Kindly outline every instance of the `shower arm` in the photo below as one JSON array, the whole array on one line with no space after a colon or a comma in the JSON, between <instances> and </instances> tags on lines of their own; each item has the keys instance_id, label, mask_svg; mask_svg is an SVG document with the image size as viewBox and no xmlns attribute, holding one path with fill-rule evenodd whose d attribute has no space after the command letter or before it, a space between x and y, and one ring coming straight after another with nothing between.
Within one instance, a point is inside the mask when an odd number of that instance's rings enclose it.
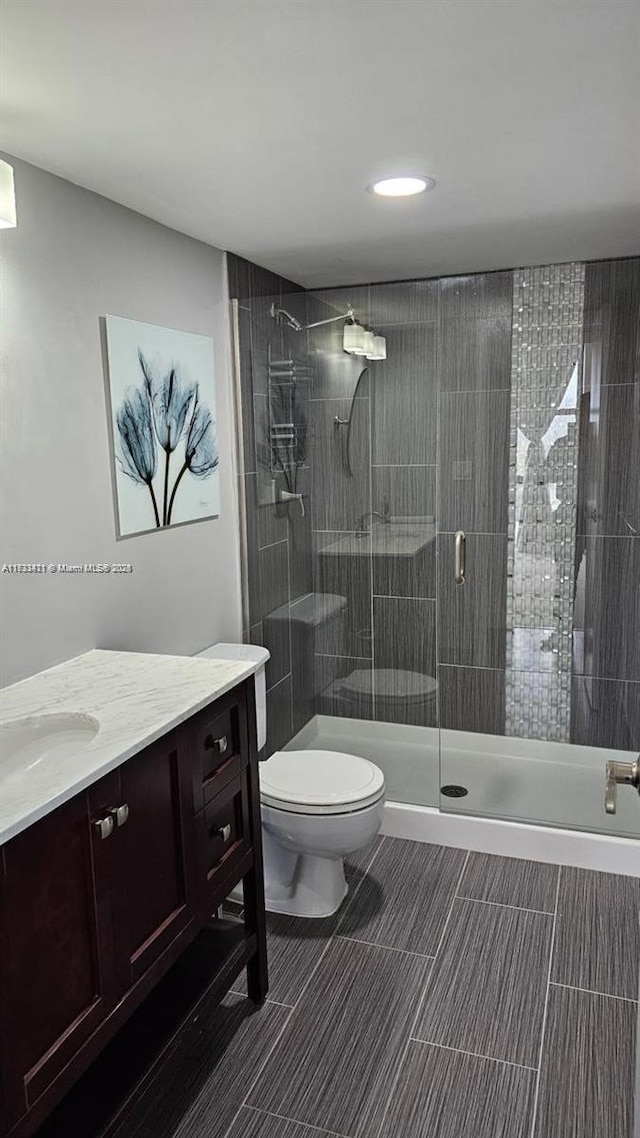
<instances>
[{"instance_id":1,"label":"shower arm","mask_svg":"<svg viewBox=\"0 0 640 1138\"><path fill-rule=\"evenodd\" d=\"M348 304L346 313L340 315L303 325L285 309L280 307L279 308L274 302L271 306L271 316L277 320L282 317L286 320L290 327L299 332L304 331L339 321L349 321L356 324L356 319L355 312L351 304Z\"/></svg>"}]
</instances>

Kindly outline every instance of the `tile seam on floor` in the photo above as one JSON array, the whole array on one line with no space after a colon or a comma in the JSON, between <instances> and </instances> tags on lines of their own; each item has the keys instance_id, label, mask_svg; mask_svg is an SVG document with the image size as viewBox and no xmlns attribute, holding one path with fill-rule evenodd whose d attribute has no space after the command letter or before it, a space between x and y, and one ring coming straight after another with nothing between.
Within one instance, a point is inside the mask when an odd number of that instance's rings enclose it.
<instances>
[{"instance_id":1,"label":"tile seam on floor","mask_svg":"<svg viewBox=\"0 0 640 1138\"><path fill-rule=\"evenodd\" d=\"M263 1062L259 1065L254 1077L250 1082L245 1096L232 1118L228 1127L224 1132L223 1138L227 1138L254 1088L258 1081L289 1023L293 1014L292 1008L285 1017L281 1029L277 1032L272 1045L266 1053Z\"/></svg>"},{"instance_id":2,"label":"tile seam on floor","mask_svg":"<svg viewBox=\"0 0 640 1138\"><path fill-rule=\"evenodd\" d=\"M455 902L459 897L459 889L463 879L468 863L472 851L467 850L460 875L459 876L448 913L443 928L434 956L434 960L437 960L440 951L442 947L447 929L452 915Z\"/></svg>"},{"instance_id":3,"label":"tile seam on floor","mask_svg":"<svg viewBox=\"0 0 640 1138\"><path fill-rule=\"evenodd\" d=\"M412 956L422 959L434 961L435 957L426 954L400 948L382 943L366 941L355 937L350 937L336 932L331 939L340 939L349 942L363 945Z\"/></svg>"},{"instance_id":4,"label":"tile seam on floor","mask_svg":"<svg viewBox=\"0 0 640 1138\"><path fill-rule=\"evenodd\" d=\"M297 1008L317 970L322 962L332 942L336 937L337 930L342 923L346 914L346 910L340 919L336 928L327 939L326 943L315 965L310 972L293 1005L283 1005L297 1010ZM347 908L351 905L357 896L369 870L385 840L384 836L364 868L352 894Z\"/></svg>"},{"instance_id":5,"label":"tile seam on floor","mask_svg":"<svg viewBox=\"0 0 640 1138\"><path fill-rule=\"evenodd\" d=\"M531 1130L530 1132L531 1138L535 1138L539 1098L539 1093L546 1029L552 970L554 958L560 888L563 867L559 864L556 887L556 896L549 956L549 963L542 1024L540 1046L538 1054L538 1063L533 1105Z\"/></svg>"},{"instance_id":6,"label":"tile seam on floor","mask_svg":"<svg viewBox=\"0 0 640 1138\"><path fill-rule=\"evenodd\" d=\"M340 916L333 931L327 941L327 948L329 943L339 935L340 928L342 927L347 915L351 909L361 887L366 879L367 875L374 863L380 850L383 846L386 839L383 834L378 845L374 850L370 859L362 869L362 873L351 895L347 892L347 903L343 912Z\"/></svg>"},{"instance_id":7,"label":"tile seam on floor","mask_svg":"<svg viewBox=\"0 0 640 1138\"><path fill-rule=\"evenodd\" d=\"M594 995L609 999L613 999L638 1005L638 1000L630 997L626 997L615 994L602 992L598 990L589 989L574 985L570 985L558 982L550 981L550 987L558 987L581 992L587 994Z\"/></svg>"},{"instance_id":8,"label":"tile seam on floor","mask_svg":"<svg viewBox=\"0 0 640 1138\"><path fill-rule=\"evenodd\" d=\"M437 955L440 950L451 916L459 888L466 870L471 851L466 849L462 866L451 901L448 913L444 923L443 930L434 956L427 976L417 1002L416 1010L406 1042L399 1057L395 1074L388 1097L382 1111L380 1125L376 1133L379 1138L382 1133L385 1123L406 1059L422 1009L432 976Z\"/></svg>"},{"instance_id":9,"label":"tile seam on floor","mask_svg":"<svg viewBox=\"0 0 640 1138\"><path fill-rule=\"evenodd\" d=\"M534 909L523 906L514 905L477 898L472 897L462 894L458 894L458 899L470 901L477 903L509 908L519 911L534 913L547 916L554 916L554 910L542 910Z\"/></svg>"},{"instance_id":10,"label":"tile seam on floor","mask_svg":"<svg viewBox=\"0 0 640 1138\"><path fill-rule=\"evenodd\" d=\"M306 1122L302 1123L298 1119L294 1119L289 1116L284 1116L268 1110L247 1105L246 1107L240 1107L246 1109L258 1114L262 1114L272 1118L293 1123L294 1125L316 1131L320 1134L330 1136L330 1138L351 1138L351 1136L338 1132L317 1126L314 1124ZM236 1118L240 1115L239 1111Z\"/></svg>"},{"instance_id":11,"label":"tile seam on floor","mask_svg":"<svg viewBox=\"0 0 640 1138\"><path fill-rule=\"evenodd\" d=\"M475 1052L415 1037L411 1037L410 1042L433 1047L485 1060L534 1072L538 1069L528 1065L518 1063L504 1059Z\"/></svg>"}]
</instances>

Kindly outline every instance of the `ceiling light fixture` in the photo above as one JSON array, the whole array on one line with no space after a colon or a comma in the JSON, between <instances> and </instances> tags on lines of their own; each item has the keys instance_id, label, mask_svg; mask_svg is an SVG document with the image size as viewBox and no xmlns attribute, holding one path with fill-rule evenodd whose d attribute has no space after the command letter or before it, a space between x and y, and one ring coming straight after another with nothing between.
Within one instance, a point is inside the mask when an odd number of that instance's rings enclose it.
<instances>
[{"instance_id":1,"label":"ceiling light fixture","mask_svg":"<svg viewBox=\"0 0 640 1138\"><path fill-rule=\"evenodd\" d=\"M431 190L435 185L434 179L424 176L396 176L374 181L367 189L372 194L385 197L402 197L413 196Z\"/></svg>"}]
</instances>

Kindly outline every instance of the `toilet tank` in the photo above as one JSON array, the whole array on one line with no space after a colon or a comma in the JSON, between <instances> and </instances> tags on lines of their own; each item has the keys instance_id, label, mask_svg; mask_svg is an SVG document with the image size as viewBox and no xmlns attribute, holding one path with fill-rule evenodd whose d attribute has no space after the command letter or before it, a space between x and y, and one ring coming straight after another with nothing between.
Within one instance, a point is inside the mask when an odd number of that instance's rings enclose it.
<instances>
[{"instance_id":1,"label":"toilet tank","mask_svg":"<svg viewBox=\"0 0 640 1138\"><path fill-rule=\"evenodd\" d=\"M270 657L269 651L265 647L249 644L235 644L222 642L213 645L197 653L196 656L230 661L242 661L256 664L255 679L255 687L257 742L258 750L262 750L266 743L266 686L265 671L266 663Z\"/></svg>"}]
</instances>

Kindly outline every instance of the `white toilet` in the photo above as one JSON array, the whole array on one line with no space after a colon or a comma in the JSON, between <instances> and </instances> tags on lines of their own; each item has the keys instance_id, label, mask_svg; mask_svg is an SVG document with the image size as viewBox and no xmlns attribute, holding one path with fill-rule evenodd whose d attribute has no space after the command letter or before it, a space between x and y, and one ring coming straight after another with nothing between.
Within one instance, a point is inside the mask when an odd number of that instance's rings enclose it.
<instances>
[{"instance_id":1,"label":"white toilet","mask_svg":"<svg viewBox=\"0 0 640 1138\"><path fill-rule=\"evenodd\" d=\"M304 917L327 917L338 909L347 893L343 857L371 843L381 827L385 787L383 772L368 760L349 754L320 750L278 751L260 765L261 808L263 831L266 907L270 911ZM255 676L258 748L262 749L266 742L266 720L265 649L249 645L217 644L199 654L212 658L252 659L259 666Z\"/></svg>"}]
</instances>

